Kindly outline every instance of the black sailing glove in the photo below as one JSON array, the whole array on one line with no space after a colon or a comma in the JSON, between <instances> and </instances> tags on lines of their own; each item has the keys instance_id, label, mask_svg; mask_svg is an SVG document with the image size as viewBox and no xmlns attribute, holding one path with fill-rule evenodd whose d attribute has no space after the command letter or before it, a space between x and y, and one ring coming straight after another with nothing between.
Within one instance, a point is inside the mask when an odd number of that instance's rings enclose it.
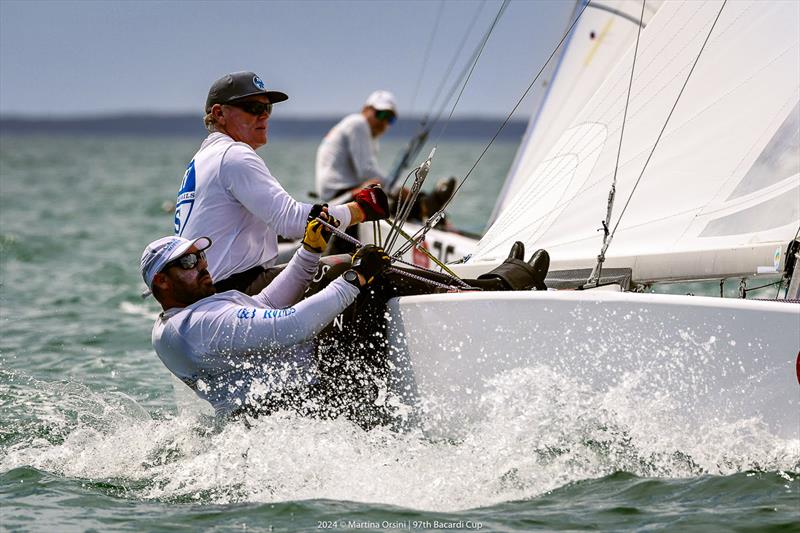
<instances>
[{"instance_id":1,"label":"black sailing glove","mask_svg":"<svg viewBox=\"0 0 800 533\"><path fill-rule=\"evenodd\" d=\"M318 217L325 212L327 214L326 210L329 204L325 203L323 204L314 204L307 218L307 222L311 221Z\"/></svg>"},{"instance_id":2,"label":"black sailing glove","mask_svg":"<svg viewBox=\"0 0 800 533\"><path fill-rule=\"evenodd\" d=\"M358 249L352 257L352 269L362 275L369 285L373 280L384 272L389 268L391 263L388 255L382 248L372 244L368 244Z\"/></svg>"}]
</instances>

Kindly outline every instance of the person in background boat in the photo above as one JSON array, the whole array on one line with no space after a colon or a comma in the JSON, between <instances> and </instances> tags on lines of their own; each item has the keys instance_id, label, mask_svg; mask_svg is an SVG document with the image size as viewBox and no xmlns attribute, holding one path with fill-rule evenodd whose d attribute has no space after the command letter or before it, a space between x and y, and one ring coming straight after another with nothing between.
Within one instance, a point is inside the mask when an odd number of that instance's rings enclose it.
<instances>
[{"instance_id":1,"label":"person in background boat","mask_svg":"<svg viewBox=\"0 0 800 533\"><path fill-rule=\"evenodd\" d=\"M390 91L378 90L369 95L361 111L346 116L329 131L318 148L316 158L316 192L321 201L328 201L347 193L355 194L360 189L369 185L378 184L388 188L387 175L379 167L377 162L378 140L396 120L397 114L395 97Z\"/></svg>"},{"instance_id":2,"label":"person in background boat","mask_svg":"<svg viewBox=\"0 0 800 533\"><path fill-rule=\"evenodd\" d=\"M175 211L175 234L192 240L207 235L217 244L208 253L208 270L216 281L217 291L236 289L250 295L258 294L278 273L272 269L278 254L278 235L293 239L302 237L310 212L328 212L345 226L362 222L382 219L388 216L387 197L379 187L356 191L351 202L339 206L313 205L296 201L286 192L254 150L268 143L268 123L273 105L289 99L285 93L267 89L259 76L252 72L236 72L223 76L212 84L206 100L204 123L210 133L188 165L178 193Z\"/></svg>"},{"instance_id":3,"label":"person in background boat","mask_svg":"<svg viewBox=\"0 0 800 533\"><path fill-rule=\"evenodd\" d=\"M377 184L388 190L391 185L389 176L379 167L377 162L378 140L398 118L395 96L387 90L378 90L370 94L360 112L347 115L327 133L317 150L315 170L315 186L317 197L325 202L357 193L361 188ZM437 211L452 196L456 183L455 178L440 179L432 193L420 192L409 216L409 220L423 222ZM351 253L354 249L350 244L336 238L331 253ZM401 189L391 198L397 202L411 193L409 189ZM346 230L352 237L358 237L357 226L352 226Z\"/></svg>"},{"instance_id":4,"label":"person in background boat","mask_svg":"<svg viewBox=\"0 0 800 533\"><path fill-rule=\"evenodd\" d=\"M363 188L379 185L388 188L386 173L378 167L377 156L379 147L377 139L384 134L397 118L396 100L393 94L385 90L378 90L370 94L360 112L347 115L327 133L317 150L315 169L315 185L317 197L324 202L343 197L348 199ZM334 239L329 254L353 253L355 248L349 243L340 239ZM355 224L345 230L351 236L358 238L358 230Z\"/></svg>"},{"instance_id":5,"label":"person in background boat","mask_svg":"<svg viewBox=\"0 0 800 533\"><path fill-rule=\"evenodd\" d=\"M319 259L330 235L329 231L315 219L309 219L302 244L289 263L265 289L253 297L234 290L220 292L216 289L206 256L213 242L205 236L188 239L178 236L165 237L148 244L141 257L140 274L163 310L156 320L152 333L152 343L158 356L169 370L213 406L218 416L229 416L245 413L256 416L287 408L314 415L314 390L317 372L314 356L314 336L355 300L360 291L383 273L389 265L389 257L379 247L367 246L360 249L347 271L318 292L300 301L317 270ZM321 217L335 224L333 218L322 213Z\"/></svg>"}]
</instances>

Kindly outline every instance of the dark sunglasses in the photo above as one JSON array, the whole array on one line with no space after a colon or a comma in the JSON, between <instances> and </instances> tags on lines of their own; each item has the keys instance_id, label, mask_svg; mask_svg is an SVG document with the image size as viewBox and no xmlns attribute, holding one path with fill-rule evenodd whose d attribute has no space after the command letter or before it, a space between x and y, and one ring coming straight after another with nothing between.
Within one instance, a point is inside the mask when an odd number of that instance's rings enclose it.
<instances>
[{"instance_id":1,"label":"dark sunglasses","mask_svg":"<svg viewBox=\"0 0 800 533\"><path fill-rule=\"evenodd\" d=\"M162 272L173 266L178 266L184 270L194 269L201 260L206 261L206 256L204 251L198 251L200 252L186 254L166 264L162 270Z\"/></svg>"},{"instance_id":2,"label":"dark sunglasses","mask_svg":"<svg viewBox=\"0 0 800 533\"><path fill-rule=\"evenodd\" d=\"M265 113L271 116L272 107L272 103L264 103L257 101L234 101L227 104L241 109L250 114L259 116Z\"/></svg>"},{"instance_id":3,"label":"dark sunglasses","mask_svg":"<svg viewBox=\"0 0 800 533\"><path fill-rule=\"evenodd\" d=\"M388 110L378 110L375 114L376 119L380 121L387 121L390 125L395 123L396 119L396 115L392 111Z\"/></svg>"}]
</instances>

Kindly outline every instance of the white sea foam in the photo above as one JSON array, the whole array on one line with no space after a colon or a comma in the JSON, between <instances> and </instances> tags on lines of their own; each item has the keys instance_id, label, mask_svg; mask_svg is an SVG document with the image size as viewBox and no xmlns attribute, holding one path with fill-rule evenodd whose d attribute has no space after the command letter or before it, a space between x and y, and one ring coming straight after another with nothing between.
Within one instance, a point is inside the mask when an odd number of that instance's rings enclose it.
<instances>
[{"instance_id":1,"label":"white sea foam","mask_svg":"<svg viewBox=\"0 0 800 533\"><path fill-rule=\"evenodd\" d=\"M431 440L418 429L399 434L383 427L367 432L345 420L311 420L284 413L255 421L250 429L238 422L216 428L209 417L182 417L154 420L131 399L121 394L95 393L74 384L31 384L34 409L27 412L51 437L28 438L9 447L0 461L2 470L28 465L65 476L136 484L135 497L160 500L193 499L217 503L240 502L271 502L320 498L389 504L424 510L453 511L532 497L574 481L625 471L644 476L692 477L704 474L728 474L750 469L796 472L800 467L800 441L774 439L757 420L744 420L693 431L677 424L669 396L646 398L638 394L637 376L629 376L622 384L602 394L563 378L548 368L522 368L495 378L480 401L488 416L471 423L461 441Z\"/></svg>"},{"instance_id":2,"label":"white sea foam","mask_svg":"<svg viewBox=\"0 0 800 533\"><path fill-rule=\"evenodd\" d=\"M124 301L119 304L119 310L126 314L143 317L148 319L155 320L158 315L158 311L151 305L144 303L133 303L126 301Z\"/></svg>"}]
</instances>

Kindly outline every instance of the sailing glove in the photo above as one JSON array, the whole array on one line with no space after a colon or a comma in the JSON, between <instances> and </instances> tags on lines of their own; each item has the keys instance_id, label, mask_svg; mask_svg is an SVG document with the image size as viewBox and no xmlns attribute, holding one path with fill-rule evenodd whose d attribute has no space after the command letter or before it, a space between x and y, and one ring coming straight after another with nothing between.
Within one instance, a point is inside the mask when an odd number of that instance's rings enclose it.
<instances>
[{"instance_id":1,"label":"sailing glove","mask_svg":"<svg viewBox=\"0 0 800 533\"><path fill-rule=\"evenodd\" d=\"M332 235L332 231L317 220L319 218L336 227L340 225L339 221L323 210L328 204L315 204L312 209L308 217L308 222L302 242L306 249L318 253L322 253L325 249Z\"/></svg>"},{"instance_id":2,"label":"sailing glove","mask_svg":"<svg viewBox=\"0 0 800 533\"><path fill-rule=\"evenodd\" d=\"M386 271L391 266L390 258L386 252L379 246L370 244L360 247L352 257L352 269L363 276L369 285L379 275Z\"/></svg>"},{"instance_id":3,"label":"sailing glove","mask_svg":"<svg viewBox=\"0 0 800 533\"><path fill-rule=\"evenodd\" d=\"M315 204L313 205L307 218L307 222L311 221L323 214L327 216L328 214L327 210L328 206L327 202L322 204ZM323 215L323 219L328 220L324 217Z\"/></svg>"},{"instance_id":4,"label":"sailing glove","mask_svg":"<svg viewBox=\"0 0 800 533\"><path fill-rule=\"evenodd\" d=\"M389 210L388 199L384 191L377 185L373 185L364 188L353 195L354 200L364 213L365 221L374 221L388 218L389 214Z\"/></svg>"}]
</instances>

